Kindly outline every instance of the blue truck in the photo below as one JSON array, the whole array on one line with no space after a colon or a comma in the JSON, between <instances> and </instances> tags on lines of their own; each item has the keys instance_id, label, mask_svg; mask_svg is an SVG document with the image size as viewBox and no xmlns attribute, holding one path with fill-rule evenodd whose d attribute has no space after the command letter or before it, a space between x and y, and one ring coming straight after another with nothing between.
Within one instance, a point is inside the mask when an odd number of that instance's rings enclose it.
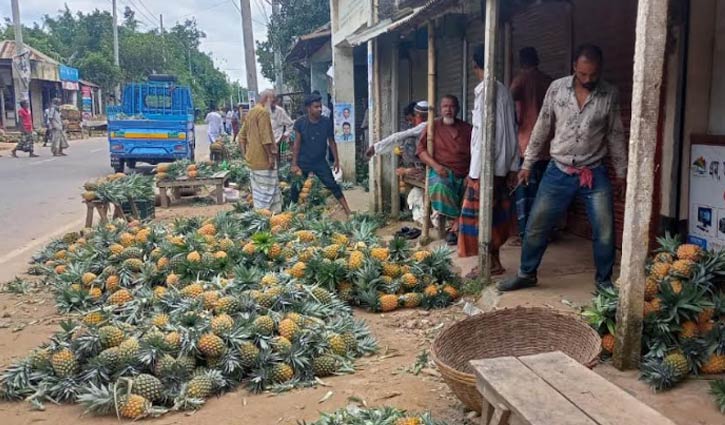
<instances>
[{"instance_id":1,"label":"blue truck","mask_svg":"<svg viewBox=\"0 0 725 425\"><path fill-rule=\"evenodd\" d=\"M195 130L194 123L195 113L189 87L177 85L175 76L155 75L150 77L148 82L127 84L123 90L120 105L107 107L109 148L111 165L116 172L124 172L125 167L135 168L138 161L154 165L163 162L169 162L180 159L194 159L195 141Z\"/></svg>"}]
</instances>

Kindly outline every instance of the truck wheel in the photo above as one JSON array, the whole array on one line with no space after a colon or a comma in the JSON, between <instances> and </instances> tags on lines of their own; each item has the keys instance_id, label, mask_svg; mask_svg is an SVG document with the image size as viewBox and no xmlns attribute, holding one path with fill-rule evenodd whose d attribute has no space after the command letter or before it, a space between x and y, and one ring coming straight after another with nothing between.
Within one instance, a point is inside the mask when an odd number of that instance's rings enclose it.
<instances>
[{"instance_id":1,"label":"truck wheel","mask_svg":"<svg viewBox=\"0 0 725 425\"><path fill-rule=\"evenodd\" d=\"M136 160L128 160L126 164L128 168L135 169L136 167Z\"/></svg>"},{"instance_id":2,"label":"truck wheel","mask_svg":"<svg viewBox=\"0 0 725 425\"><path fill-rule=\"evenodd\" d=\"M116 173L124 173L124 160L119 160L117 161L112 163L113 168Z\"/></svg>"}]
</instances>

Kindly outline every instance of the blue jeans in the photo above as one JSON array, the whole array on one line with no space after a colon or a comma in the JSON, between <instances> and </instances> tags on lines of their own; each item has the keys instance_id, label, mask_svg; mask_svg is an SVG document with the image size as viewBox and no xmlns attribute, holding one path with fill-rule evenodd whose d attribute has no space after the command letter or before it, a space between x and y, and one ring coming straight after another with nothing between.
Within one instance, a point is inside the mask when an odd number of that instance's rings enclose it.
<instances>
[{"instance_id":1,"label":"blue jeans","mask_svg":"<svg viewBox=\"0 0 725 425\"><path fill-rule=\"evenodd\" d=\"M546 249L550 233L575 198L579 197L585 204L587 215L593 231L593 247L596 270L596 284L610 284L611 280L615 254L613 200L612 189L605 165L593 169L593 184L591 189L580 186L579 176L566 174L552 161L549 165L542 180L530 215L522 245L521 262L519 273L521 277L535 277Z\"/></svg>"},{"instance_id":2,"label":"blue jeans","mask_svg":"<svg viewBox=\"0 0 725 425\"><path fill-rule=\"evenodd\" d=\"M518 224L519 236L523 239L529 216L541 181L549 163L549 160L542 160L534 163L530 175L528 184L519 186L515 192L517 220Z\"/></svg>"}]
</instances>

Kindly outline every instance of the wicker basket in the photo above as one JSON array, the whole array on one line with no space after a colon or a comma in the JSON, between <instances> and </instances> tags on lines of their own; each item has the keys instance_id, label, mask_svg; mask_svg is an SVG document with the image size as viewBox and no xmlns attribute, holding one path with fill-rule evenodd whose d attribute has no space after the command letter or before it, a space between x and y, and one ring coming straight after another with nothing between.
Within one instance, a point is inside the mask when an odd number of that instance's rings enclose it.
<instances>
[{"instance_id":1,"label":"wicker basket","mask_svg":"<svg viewBox=\"0 0 725 425\"><path fill-rule=\"evenodd\" d=\"M592 367L596 364L601 347L601 340L596 331L578 317L548 308L534 307L517 307L476 315L459 322L444 330L434 341L431 352L434 361L446 382L454 393L468 408L480 412L482 399L476 388L476 378L469 363L471 360L509 356L517 357L555 351L561 351L587 367Z\"/></svg>"}]
</instances>

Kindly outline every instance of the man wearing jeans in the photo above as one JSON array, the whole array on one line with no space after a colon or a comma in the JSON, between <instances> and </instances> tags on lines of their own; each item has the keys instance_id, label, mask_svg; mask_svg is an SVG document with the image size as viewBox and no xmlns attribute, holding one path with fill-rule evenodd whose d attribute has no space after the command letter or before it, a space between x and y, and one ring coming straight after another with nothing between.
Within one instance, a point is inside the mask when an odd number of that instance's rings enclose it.
<instances>
[{"instance_id":1,"label":"man wearing jeans","mask_svg":"<svg viewBox=\"0 0 725 425\"><path fill-rule=\"evenodd\" d=\"M616 174L615 185L619 193L624 190L627 161L627 148L618 103L618 93L615 87L600 79L603 57L601 50L594 45L583 45L576 50L573 75L554 81L548 90L538 119L533 131L519 178L519 184L528 184L533 164L544 155L545 146L553 129L550 150L551 162L542 179L527 225L522 248L520 269L516 276L499 283L498 290L509 291L537 285L537 271L547 246L549 234L576 196L584 201L593 232L594 259L596 266L596 285L602 287L610 286L615 257L614 234L613 191L604 161L609 155Z\"/></svg>"}]
</instances>

